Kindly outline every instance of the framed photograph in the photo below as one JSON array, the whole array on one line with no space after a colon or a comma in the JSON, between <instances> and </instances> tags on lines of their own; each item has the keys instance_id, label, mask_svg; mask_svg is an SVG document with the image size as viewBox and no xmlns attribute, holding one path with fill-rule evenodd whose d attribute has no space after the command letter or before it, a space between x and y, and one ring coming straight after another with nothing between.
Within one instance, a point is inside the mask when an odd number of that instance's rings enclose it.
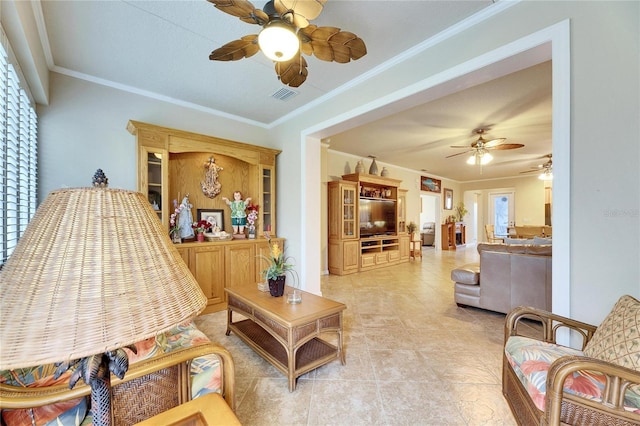
<instances>
[{"instance_id":1,"label":"framed photograph","mask_svg":"<svg viewBox=\"0 0 640 426\"><path fill-rule=\"evenodd\" d=\"M441 193L441 180L429 177L423 176L421 176L421 190L426 191L438 193Z\"/></svg>"},{"instance_id":2,"label":"framed photograph","mask_svg":"<svg viewBox=\"0 0 640 426\"><path fill-rule=\"evenodd\" d=\"M453 206L453 190L451 189L444 188L444 199L443 197L444 205L444 209L447 210L452 210Z\"/></svg>"},{"instance_id":3,"label":"framed photograph","mask_svg":"<svg viewBox=\"0 0 640 426\"><path fill-rule=\"evenodd\" d=\"M218 226L220 231L224 231L224 210L220 209L197 209L197 220L205 220L212 224L212 227Z\"/></svg>"}]
</instances>

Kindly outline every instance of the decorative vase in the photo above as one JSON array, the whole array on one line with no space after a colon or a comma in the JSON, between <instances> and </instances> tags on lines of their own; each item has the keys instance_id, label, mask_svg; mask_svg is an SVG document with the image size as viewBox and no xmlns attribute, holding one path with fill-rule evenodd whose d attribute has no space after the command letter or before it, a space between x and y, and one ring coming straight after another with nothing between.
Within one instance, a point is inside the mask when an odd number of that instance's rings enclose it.
<instances>
[{"instance_id":1,"label":"decorative vase","mask_svg":"<svg viewBox=\"0 0 640 426\"><path fill-rule=\"evenodd\" d=\"M249 230L248 237L250 239L255 239L256 237L256 235L255 230Z\"/></svg>"},{"instance_id":2,"label":"decorative vase","mask_svg":"<svg viewBox=\"0 0 640 426\"><path fill-rule=\"evenodd\" d=\"M205 239L204 234L203 232L199 232L198 234L197 232L197 241L200 242L204 242Z\"/></svg>"},{"instance_id":3,"label":"decorative vase","mask_svg":"<svg viewBox=\"0 0 640 426\"><path fill-rule=\"evenodd\" d=\"M369 174L373 175L377 175L378 173L378 168L375 157L372 157L373 159L372 163L369 169Z\"/></svg>"},{"instance_id":4,"label":"decorative vase","mask_svg":"<svg viewBox=\"0 0 640 426\"><path fill-rule=\"evenodd\" d=\"M282 275L274 279L268 279L270 295L276 297L281 297L284 293L285 281L286 275Z\"/></svg>"},{"instance_id":5,"label":"decorative vase","mask_svg":"<svg viewBox=\"0 0 640 426\"><path fill-rule=\"evenodd\" d=\"M362 161L363 160L359 160L356 165L355 170L356 173L364 173L365 169L364 165Z\"/></svg>"},{"instance_id":6,"label":"decorative vase","mask_svg":"<svg viewBox=\"0 0 640 426\"><path fill-rule=\"evenodd\" d=\"M178 244L182 242L182 240L178 231L174 231L171 235L172 239L172 241L174 244Z\"/></svg>"},{"instance_id":7,"label":"decorative vase","mask_svg":"<svg viewBox=\"0 0 640 426\"><path fill-rule=\"evenodd\" d=\"M389 175L389 171L385 168L387 167L383 167L381 172L381 176L383 177L387 177Z\"/></svg>"}]
</instances>

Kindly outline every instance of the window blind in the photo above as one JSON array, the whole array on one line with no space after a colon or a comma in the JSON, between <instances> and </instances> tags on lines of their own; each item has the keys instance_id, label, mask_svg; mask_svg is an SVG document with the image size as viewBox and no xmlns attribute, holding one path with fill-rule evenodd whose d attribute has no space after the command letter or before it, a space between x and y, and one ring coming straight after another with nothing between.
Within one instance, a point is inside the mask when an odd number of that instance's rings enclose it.
<instances>
[{"instance_id":1,"label":"window blind","mask_svg":"<svg viewBox=\"0 0 640 426\"><path fill-rule=\"evenodd\" d=\"M1 209L0 214L0 265L4 264L11 254L19 239L36 210L37 186L37 116L26 91L21 85L15 69L9 61L5 47L0 44L0 181L1 185L0 198Z\"/></svg>"}]
</instances>

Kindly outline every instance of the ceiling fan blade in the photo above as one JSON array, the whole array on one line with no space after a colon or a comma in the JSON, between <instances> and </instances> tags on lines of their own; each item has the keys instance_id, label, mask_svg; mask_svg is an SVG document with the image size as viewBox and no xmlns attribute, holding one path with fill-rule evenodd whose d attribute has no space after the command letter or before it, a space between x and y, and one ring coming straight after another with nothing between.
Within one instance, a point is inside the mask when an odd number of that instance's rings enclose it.
<instances>
[{"instance_id":1,"label":"ceiling fan blade","mask_svg":"<svg viewBox=\"0 0 640 426\"><path fill-rule=\"evenodd\" d=\"M254 55L260 50L257 41L257 34L245 36L238 40L234 40L211 52L209 60L228 61L234 61L245 58L248 58Z\"/></svg>"},{"instance_id":2,"label":"ceiling fan blade","mask_svg":"<svg viewBox=\"0 0 640 426\"><path fill-rule=\"evenodd\" d=\"M444 158L449 158L465 154L475 151L472 149L470 150L466 150L468 151L461 152L447 156Z\"/></svg>"},{"instance_id":3,"label":"ceiling fan blade","mask_svg":"<svg viewBox=\"0 0 640 426\"><path fill-rule=\"evenodd\" d=\"M500 144L506 140L506 138L496 138L486 141L482 142L484 143L484 147L489 148L491 148Z\"/></svg>"},{"instance_id":4,"label":"ceiling fan blade","mask_svg":"<svg viewBox=\"0 0 640 426\"><path fill-rule=\"evenodd\" d=\"M322 11L327 0L275 0L274 5L277 12L282 15L291 10L293 10L293 24L298 28L304 28L308 26L310 21L318 17Z\"/></svg>"},{"instance_id":5,"label":"ceiling fan blade","mask_svg":"<svg viewBox=\"0 0 640 426\"><path fill-rule=\"evenodd\" d=\"M485 148L491 149L494 150L505 150L516 149L524 147L524 145L522 144L502 144L498 145L492 146L487 147L485 144Z\"/></svg>"},{"instance_id":6,"label":"ceiling fan blade","mask_svg":"<svg viewBox=\"0 0 640 426\"><path fill-rule=\"evenodd\" d=\"M522 174L537 172L540 172L544 170L542 169L536 169L532 170L519 172Z\"/></svg>"},{"instance_id":7,"label":"ceiling fan blade","mask_svg":"<svg viewBox=\"0 0 640 426\"><path fill-rule=\"evenodd\" d=\"M299 53L290 60L283 62L275 62L275 71L282 83L291 87L299 87L306 79L308 74L307 67L307 63L304 57L302 57Z\"/></svg>"},{"instance_id":8,"label":"ceiling fan blade","mask_svg":"<svg viewBox=\"0 0 640 426\"><path fill-rule=\"evenodd\" d=\"M450 148L464 148L469 149L470 147L470 146L464 145L466 146L450 146ZM471 148L476 148L473 146L472 145Z\"/></svg>"},{"instance_id":9,"label":"ceiling fan blade","mask_svg":"<svg viewBox=\"0 0 640 426\"><path fill-rule=\"evenodd\" d=\"M352 32L343 31L335 27L318 27L315 25L310 25L305 28L300 29L299 34L302 42L301 47L302 52L308 55L313 55L322 60L332 62L346 63L352 60L356 60L367 54L365 42Z\"/></svg>"},{"instance_id":10,"label":"ceiling fan blade","mask_svg":"<svg viewBox=\"0 0 640 426\"><path fill-rule=\"evenodd\" d=\"M213 4L214 4L216 8L224 12L237 17L244 22L251 24L265 25L270 19L267 14L261 10L256 8L250 1L246 0L206 0Z\"/></svg>"}]
</instances>

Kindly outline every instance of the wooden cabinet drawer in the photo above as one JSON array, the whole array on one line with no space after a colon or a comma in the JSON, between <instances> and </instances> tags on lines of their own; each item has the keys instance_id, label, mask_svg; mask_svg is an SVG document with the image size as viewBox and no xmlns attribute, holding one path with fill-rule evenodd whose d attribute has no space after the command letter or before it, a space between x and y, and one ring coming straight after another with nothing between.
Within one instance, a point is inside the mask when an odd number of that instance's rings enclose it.
<instances>
[{"instance_id":1,"label":"wooden cabinet drawer","mask_svg":"<svg viewBox=\"0 0 640 426\"><path fill-rule=\"evenodd\" d=\"M375 256L375 264L378 265L388 263L388 259L387 252L382 252L384 253L376 253Z\"/></svg>"},{"instance_id":2,"label":"wooden cabinet drawer","mask_svg":"<svg viewBox=\"0 0 640 426\"><path fill-rule=\"evenodd\" d=\"M399 260L400 258L400 250L393 250L387 252L388 256L388 259L390 262Z\"/></svg>"},{"instance_id":3,"label":"wooden cabinet drawer","mask_svg":"<svg viewBox=\"0 0 640 426\"><path fill-rule=\"evenodd\" d=\"M362 254L361 257L361 267L363 268L368 267L375 266L376 262L376 255L374 254Z\"/></svg>"}]
</instances>

